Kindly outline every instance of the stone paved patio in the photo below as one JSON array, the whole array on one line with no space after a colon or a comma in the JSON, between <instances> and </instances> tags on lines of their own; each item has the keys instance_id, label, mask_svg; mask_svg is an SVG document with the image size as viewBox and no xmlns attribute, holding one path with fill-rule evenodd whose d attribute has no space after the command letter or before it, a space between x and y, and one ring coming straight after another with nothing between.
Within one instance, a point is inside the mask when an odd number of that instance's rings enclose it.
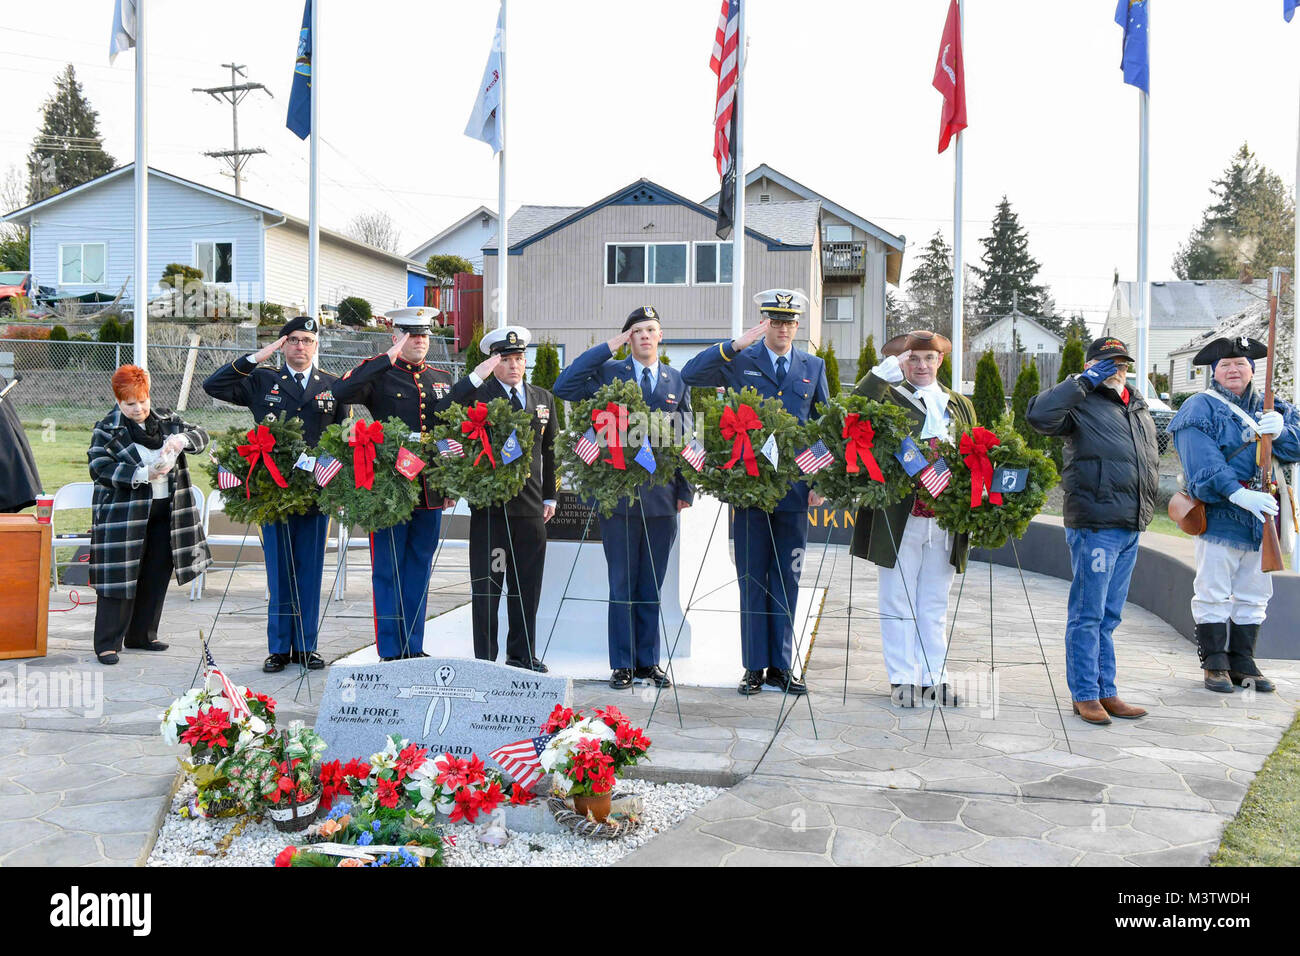
<instances>
[{"instance_id":1,"label":"stone paved patio","mask_svg":"<svg viewBox=\"0 0 1300 956\"><path fill-rule=\"evenodd\" d=\"M731 689L682 688L659 699L647 732L655 743L644 777L734 785L729 792L625 859L622 865L857 865L1055 865L1204 864L1254 776L1295 713L1300 662L1268 663L1279 694L1217 696L1201 689L1194 649L1157 618L1130 605L1118 635L1120 693L1153 711L1144 720L1091 728L1069 714L1061 640L1067 583L1032 574L1025 577L1065 721L1063 732L1016 571L993 568L996 682L990 679L989 566L973 564L961 600L949 667L971 705L936 713L890 706L874 611L876 581L870 564L853 561L853 614L848 616L849 562L843 550L831 549L820 573L830 587L810 665L811 704L797 701L762 763L783 701L779 692L744 700ZM44 679L57 671L102 677L102 714L86 718L69 710L0 711L0 864L123 865L145 858L176 776L175 752L158 737L158 713L191 682L199 655L198 629L210 630L228 575L218 572L201 602L189 602L188 589L172 588L163 624L173 649L163 654L127 653L118 667L100 668L89 651L93 608L52 614L49 656L42 660L0 662L0 671ZM265 649L258 573L239 572L224 603L223 614L213 642L214 655L233 679L273 694L286 718L314 716L323 676L262 675ZM367 570L355 554L346 602L332 602L320 649L329 660L372 640ZM463 553L446 555L434 580L430 607L441 612L469 599ZM614 703L639 721L648 718L654 699L645 689L615 693L597 681L574 685L579 705ZM64 592L52 596L52 607L68 605Z\"/></svg>"}]
</instances>

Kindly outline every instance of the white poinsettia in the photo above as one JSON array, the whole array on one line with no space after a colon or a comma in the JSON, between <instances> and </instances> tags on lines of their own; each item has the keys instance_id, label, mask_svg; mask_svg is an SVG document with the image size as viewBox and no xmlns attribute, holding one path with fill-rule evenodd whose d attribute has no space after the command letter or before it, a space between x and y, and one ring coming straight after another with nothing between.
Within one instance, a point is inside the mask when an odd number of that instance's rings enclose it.
<instances>
[{"instance_id":1,"label":"white poinsettia","mask_svg":"<svg viewBox=\"0 0 1300 956\"><path fill-rule=\"evenodd\" d=\"M171 704L161 716L160 732L168 744L175 745L179 743L179 736L188 725L187 718L196 717L205 704L206 696L202 689L191 689Z\"/></svg>"},{"instance_id":2,"label":"white poinsettia","mask_svg":"<svg viewBox=\"0 0 1300 956\"><path fill-rule=\"evenodd\" d=\"M561 774L555 774L552 779L552 783L554 790L562 794L566 794L571 790L573 783L568 777Z\"/></svg>"}]
</instances>

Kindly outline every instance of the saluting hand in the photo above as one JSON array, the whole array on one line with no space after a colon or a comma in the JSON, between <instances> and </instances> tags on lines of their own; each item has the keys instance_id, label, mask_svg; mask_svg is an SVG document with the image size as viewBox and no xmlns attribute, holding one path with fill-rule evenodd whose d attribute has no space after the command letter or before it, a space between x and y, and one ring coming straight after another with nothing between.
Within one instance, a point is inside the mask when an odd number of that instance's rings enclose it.
<instances>
[{"instance_id":1,"label":"saluting hand","mask_svg":"<svg viewBox=\"0 0 1300 956\"><path fill-rule=\"evenodd\" d=\"M287 336L281 336L272 343L253 354L252 358L255 363L260 364L269 360L271 356L281 349L287 340Z\"/></svg>"},{"instance_id":2,"label":"saluting hand","mask_svg":"<svg viewBox=\"0 0 1300 956\"><path fill-rule=\"evenodd\" d=\"M634 329L629 329L609 339L606 343L612 354L616 354L622 347L629 344Z\"/></svg>"},{"instance_id":3,"label":"saluting hand","mask_svg":"<svg viewBox=\"0 0 1300 956\"><path fill-rule=\"evenodd\" d=\"M393 346L386 352L391 361L394 365L410 336L409 333L403 332L397 336Z\"/></svg>"},{"instance_id":4,"label":"saluting hand","mask_svg":"<svg viewBox=\"0 0 1300 956\"><path fill-rule=\"evenodd\" d=\"M733 341L733 349L737 351L744 349L758 341L765 336L767 330L770 323L768 318L764 318L755 326L749 329L738 338Z\"/></svg>"},{"instance_id":5,"label":"saluting hand","mask_svg":"<svg viewBox=\"0 0 1300 956\"><path fill-rule=\"evenodd\" d=\"M480 363L474 368L474 373L480 380L485 381L492 375L493 371L501 362L501 356L498 352L489 355Z\"/></svg>"}]
</instances>

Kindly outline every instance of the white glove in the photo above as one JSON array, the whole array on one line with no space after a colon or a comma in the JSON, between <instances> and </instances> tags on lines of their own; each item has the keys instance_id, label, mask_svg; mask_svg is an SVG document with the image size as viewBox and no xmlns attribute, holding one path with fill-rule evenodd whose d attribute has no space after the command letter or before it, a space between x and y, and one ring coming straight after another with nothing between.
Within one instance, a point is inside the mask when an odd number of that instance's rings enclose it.
<instances>
[{"instance_id":1,"label":"white glove","mask_svg":"<svg viewBox=\"0 0 1300 956\"><path fill-rule=\"evenodd\" d=\"M164 445L164 451L175 456L188 449L188 439L183 435L177 434L169 437Z\"/></svg>"},{"instance_id":2,"label":"white glove","mask_svg":"<svg viewBox=\"0 0 1300 956\"><path fill-rule=\"evenodd\" d=\"M1261 412L1258 422L1258 430L1261 435L1275 436L1281 433L1284 428L1284 420L1282 414L1274 410Z\"/></svg>"},{"instance_id":3,"label":"white glove","mask_svg":"<svg viewBox=\"0 0 1300 956\"><path fill-rule=\"evenodd\" d=\"M1241 508L1250 512L1262 522L1279 513L1279 507L1277 501L1269 494L1244 488L1240 488L1229 496L1229 501Z\"/></svg>"},{"instance_id":4,"label":"white glove","mask_svg":"<svg viewBox=\"0 0 1300 956\"><path fill-rule=\"evenodd\" d=\"M897 356L892 355L887 357L871 370L872 374L887 382L894 383L901 382L904 376Z\"/></svg>"}]
</instances>

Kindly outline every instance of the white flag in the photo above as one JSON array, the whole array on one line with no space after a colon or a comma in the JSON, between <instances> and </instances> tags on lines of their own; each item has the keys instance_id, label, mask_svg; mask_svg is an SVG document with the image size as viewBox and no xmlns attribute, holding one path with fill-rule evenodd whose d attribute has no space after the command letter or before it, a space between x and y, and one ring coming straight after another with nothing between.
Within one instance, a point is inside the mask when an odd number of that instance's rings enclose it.
<instances>
[{"instance_id":1,"label":"white flag","mask_svg":"<svg viewBox=\"0 0 1300 956\"><path fill-rule=\"evenodd\" d=\"M494 35L493 45L486 64L477 99L464 134L492 145L494 153L501 151L504 145L504 131L500 107L501 101L502 50L504 43L504 28L503 21L504 11L500 11Z\"/></svg>"},{"instance_id":2,"label":"white flag","mask_svg":"<svg viewBox=\"0 0 1300 956\"><path fill-rule=\"evenodd\" d=\"M771 462L774 468L779 468L779 455L777 443L774 433L768 435L768 437L761 449L761 453Z\"/></svg>"},{"instance_id":3,"label":"white flag","mask_svg":"<svg viewBox=\"0 0 1300 956\"><path fill-rule=\"evenodd\" d=\"M110 65L114 62L116 54L136 46L136 5L135 0L116 0L114 19L110 43Z\"/></svg>"}]
</instances>

